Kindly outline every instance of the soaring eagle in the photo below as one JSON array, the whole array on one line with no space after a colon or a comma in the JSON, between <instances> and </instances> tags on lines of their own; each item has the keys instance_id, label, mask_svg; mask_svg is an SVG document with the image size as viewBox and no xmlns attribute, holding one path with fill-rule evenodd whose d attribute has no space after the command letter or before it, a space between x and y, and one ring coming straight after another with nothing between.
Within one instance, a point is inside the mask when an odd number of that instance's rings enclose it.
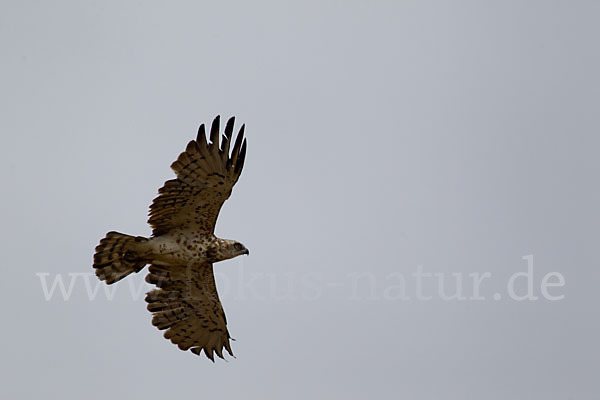
<instances>
[{"instance_id":1,"label":"soaring eagle","mask_svg":"<svg viewBox=\"0 0 600 400\"><path fill-rule=\"evenodd\" d=\"M220 145L219 140L220 117L216 116L211 126L209 143L207 143L204 124L199 127L197 139L189 142L186 149L171 166L178 178L166 181L151 205L148 222L153 228L152 237L132 236L116 232L107 233L95 250L93 266L99 279L111 285L132 273L141 271L146 264L150 264L146 281L159 287L147 293L148 310L153 313L152 324L161 330L166 330L164 336L183 350L189 350L198 356L203 351L214 363L214 353L223 359L223 347L233 356L225 314L218 295L213 274L213 263L250 253L248 249L239 241L217 238L213 233L220 209L229 196L242 171L246 154L245 125L241 126L231 152L230 147L234 125L234 117L230 118L226 124Z\"/></svg>"}]
</instances>

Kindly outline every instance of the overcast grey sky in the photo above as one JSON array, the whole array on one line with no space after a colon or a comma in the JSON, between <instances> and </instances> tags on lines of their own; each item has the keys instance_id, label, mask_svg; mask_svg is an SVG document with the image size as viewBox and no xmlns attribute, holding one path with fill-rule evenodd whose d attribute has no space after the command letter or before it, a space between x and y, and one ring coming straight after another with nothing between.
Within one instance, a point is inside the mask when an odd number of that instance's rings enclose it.
<instances>
[{"instance_id":1,"label":"overcast grey sky","mask_svg":"<svg viewBox=\"0 0 600 400\"><path fill-rule=\"evenodd\" d=\"M2 1L0 8L0 108L2 204L3 317L0 397L8 399L205 398L305 399L310 398L497 399L589 399L598 397L597 369L600 360L598 310L599 171L600 3L592 1L492 1L304 2ZM176 349L153 326L143 298L143 274L131 275L108 294L92 274L93 249L108 230L148 236L147 208L164 181L173 177L169 166L202 124L219 114L247 123L248 153L244 172L219 218L217 234L245 242L252 256L216 264L217 280L237 359L213 362ZM66 297L56 285L58 278L66 285ZM478 295L473 282L481 277Z\"/></svg>"}]
</instances>

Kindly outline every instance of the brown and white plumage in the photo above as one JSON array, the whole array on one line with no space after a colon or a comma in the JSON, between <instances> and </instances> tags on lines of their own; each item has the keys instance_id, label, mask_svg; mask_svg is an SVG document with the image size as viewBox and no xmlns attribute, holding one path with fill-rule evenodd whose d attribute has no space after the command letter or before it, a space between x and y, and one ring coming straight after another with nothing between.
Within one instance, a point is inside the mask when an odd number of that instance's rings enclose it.
<instances>
[{"instance_id":1,"label":"brown and white plumage","mask_svg":"<svg viewBox=\"0 0 600 400\"><path fill-rule=\"evenodd\" d=\"M221 147L219 145L219 123L220 119L217 115L212 124L210 132L210 142L207 143L204 124L199 127L197 139L189 142L186 149L171 166L178 178L167 181L159 191L160 195L154 200L150 208L150 218L148 222L153 228L153 234L157 236L174 228L193 227L207 233L213 233L219 211L223 203L229 196L242 171L246 152L246 141L243 136L245 126L242 125L230 155L230 142L233 133L234 117L230 118L226 125Z\"/></svg>"},{"instance_id":2,"label":"brown and white plumage","mask_svg":"<svg viewBox=\"0 0 600 400\"><path fill-rule=\"evenodd\" d=\"M158 288L147 294L148 310L154 314L152 322L158 329L166 330L164 336L183 350L190 350L196 354L203 353L214 362L214 353L223 359L223 348L233 355L230 344L225 315L216 289L213 272L213 263L249 253L241 243L215 237L214 230L219 211L229 196L242 171L246 153L246 143L243 125L231 149L234 118L229 119L219 144L219 115L213 121L210 131L210 141L207 142L204 125L200 126L197 139L189 142L186 149L171 166L178 178L166 181L150 207L149 223L153 229L153 236L148 239L110 231L97 247L94 262L97 276L108 284L118 281L133 272L138 272L147 264L151 264L146 280Z\"/></svg>"},{"instance_id":3,"label":"brown and white plumage","mask_svg":"<svg viewBox=\"0 0 600 400\"><path fill-rule=\"evenodd\" d=\"M207 357L214 361L213 351L223 359L223 347L233 356L229 341L230 337L226 325L226 317L219 298L215 284L212 264L205 265L193 265L189 267L169 268L151 265L146 280L160 288L147 293L148 308L153 314L152 324L161 330L166 329L164 337L170 340L182 350L191 349L196 355L203 351Z\"/></svg>"}]
</instances>

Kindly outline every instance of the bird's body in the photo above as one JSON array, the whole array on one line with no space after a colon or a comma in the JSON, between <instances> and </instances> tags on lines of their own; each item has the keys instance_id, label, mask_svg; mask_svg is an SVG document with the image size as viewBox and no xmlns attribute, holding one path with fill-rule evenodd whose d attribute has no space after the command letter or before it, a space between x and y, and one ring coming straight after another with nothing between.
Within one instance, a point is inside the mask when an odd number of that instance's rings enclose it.
<instances>
[{"instance_id":1,"label":"bird's body","mask_svg":"<svg viewBox=\"0 0 600 400\"><path fill-rule=\"evenodd\" d=\"M222 261L229 258L226 254L217 254L218 250L226 247L227 240L218 238L212 234L200 234L191 230L177 230L154 238L150 238L146 244L151 255L152 259L152 264L167 266L184 266L190 263L198 264L211 263ZM233 253L230 255L235 256L240 254Z\"/></svg>"},{"instance_id":2,"label":"bird's body","mask_svg":"<svg viewBox=\"0 0 600 400\"><path fill-rule=\"evenodd\" d=\"M153 237L132 236L116 232L109 232L96 248L94 263L97 276L108 284L114 283L150 264L146 281L159 287L147 294L148 310L154 314L152 323L160 329L167 329L164 336L183 350L190 350L198 355L202 351L213 361L213 352L223 359L223 347L232 355L225 315L218 296L213 274L213 263L249 253L245 246L236 241L218 238L213 234L218 214L224 201L228 198L241 173L246 153L246 142L243 138L244 125L240 130L232 150L230 151L234 119L228 120L220 146L219 141L219 116L211 125L210 142L206 141L204 125L200 127L197 139L189 143L186 149L172 165L178 178L167 181L150 207L150 223L153 228Z\"/></svg>"}]
</instances>

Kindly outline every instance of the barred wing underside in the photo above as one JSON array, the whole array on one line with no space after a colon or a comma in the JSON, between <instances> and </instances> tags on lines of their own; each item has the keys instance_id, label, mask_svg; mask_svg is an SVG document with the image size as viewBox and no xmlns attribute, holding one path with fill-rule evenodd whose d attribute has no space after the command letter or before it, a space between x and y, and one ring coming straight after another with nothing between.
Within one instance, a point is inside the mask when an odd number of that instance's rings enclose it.
<instances>
[{"instance_id":1,"label":"barred wing underside","mask_svg":"<svg viewBox=\"0 0 600 400\"><path fill-rule=\"evenodd\" d=\"M157 236L169 232L173 227L186 228L194 228L200 233L213 233L218 215L223 203L229 198L232 189L239 178L244 164L246 149L246 141L244 137L244 124L240 129L231 152L230 147L233 131L234 121L233 117L228 120L219 145L219 130L220 118L218 115L212 123L210 134L210 142L206 140L205 126L201 125L199 129L197 139L189 142L186 149L171 166L178 178L167 181L159 191L159 196L155 198L150 208L150 217L148 222L153 228L153 235Z\"/></svg>"},{"instance_id":2,"label":"barred wing underside","mask_svg":"<svg viewBox=\"0 0 600 400\"><path fill-rule=\"evenodd\" d=\"M218 296L214 278L212 264L197 265L167 268L151 264L146 281L160 288L147 293L148 310L153 313L152 324L161 330L165 330L164 337L177 345L182 350L189 350L198 355L203 351L207 357L214 361L214 352L222 359L224 348L233 356L230 344L225 314Z\"/></svg>"}]
</instances>

